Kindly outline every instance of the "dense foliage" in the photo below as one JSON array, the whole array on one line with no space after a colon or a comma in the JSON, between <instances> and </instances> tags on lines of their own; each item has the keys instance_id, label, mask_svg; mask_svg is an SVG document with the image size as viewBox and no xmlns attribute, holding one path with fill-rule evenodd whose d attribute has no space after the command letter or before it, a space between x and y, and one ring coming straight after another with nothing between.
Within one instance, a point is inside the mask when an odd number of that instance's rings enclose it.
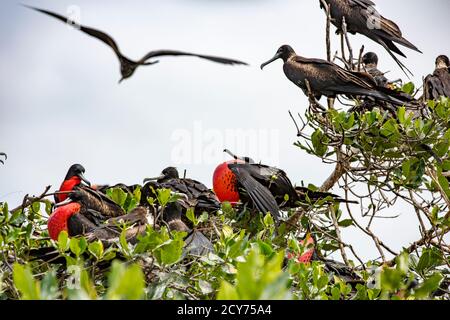
<instances>
[{"instance_id":1,"label":"dense foliage","mask_svg":"<svg viewBox=\"0 0 450 320\"><path fill-rule=\"evenodd\" d=\"M330 205L328 201L306 203L300 208L285 213L284 223L276 227L271 216L257 213L225 203L217 214L196 217L190 209L186 215L192 226L206 235L214 245L214 252L201 256L192 256L184 250L186 233L170 232L164 225L160 228L147 227L147 231L134 246L127 242L125 236L126 224L117 240L106 245L100 241L89 242L83 237L70 237L63 231L57 241L50 240L46 228L47 216L52 212L52 202L45 196L24 199L23 205L11 210L6 203L0 203L0 298L5 299L340 299L448 299L449 247L444 241L450 227L450 189L446 174L450 167L450 106L448 98L430 104L425 117L400 108L395 116L376 108L369 111L339 112L333 109L317 113L309 109L296 145L326 162L336 163L337 175L334 180L344 188L347 198L359 198L369 221L399 199L411 205L411 215L417 215L423 237L414 244L406 244L403 252L394 252L366 227L355 219L350 205ZM344 242L340 234L341 228L354 228L367 234L380 251L380 259L373 261L361 261L351 245ZM288 258L306 251L302 238L310 233L315 237L318 256L312 263L303 264ZM128 212L139 202L142 193L127 194L120 189L112 189L106 194ZM176 199L168 190L159 190L157 199L147 199L153 205L165 206ZM330 262L326 257L335 252L341 253L344 263ZM46 262L33 257L54 250L52 260ZM357 193L357 183L369 187L369 195ZM349 258L349 249L355 259Z\"/></svg>"}]
</instances>

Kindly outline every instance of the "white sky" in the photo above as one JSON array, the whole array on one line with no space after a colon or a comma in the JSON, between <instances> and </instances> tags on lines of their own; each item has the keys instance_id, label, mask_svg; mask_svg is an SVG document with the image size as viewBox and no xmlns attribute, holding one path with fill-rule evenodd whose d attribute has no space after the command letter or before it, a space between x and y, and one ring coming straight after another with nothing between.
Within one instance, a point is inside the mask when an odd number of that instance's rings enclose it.
<instances>
[{"instance_id":1,"label":"white sky","mask_svg":"<svg viewBox=\"0 0 450 320\"><path fill-rule=\"evenodd\" d=\"M202 181L211 186L212 173L219 162L228 158L220 152L225 147L268 164L274 164L284 169L295 183L305 182L320 185L333 170L295 147L296 132L287 111L304 113L307 102L301 91L288 81L283 74L280 61L260 72L259 65L274 55L280 44L290 44L301 56L325 58L325 19L318 0L256 0L238 1L188 0L140 1L65 1L45 0L25 2L66 15L70 5L81 9L81 23L105 31L114 37L124 54L135 60L153 49L176 49L241 59L250 63L250 67L229 67L193 58L161 58L159 64L138 69L133 77L119 85L120 74L118 61L112 51L102 43L68 27L56 20L20 6L17 1L2 1L0 13L0 35L2 42L0 53L0 151L8 154L6 165L0 167L0 201L8 201L12 207L20 202L25 194L39 194L47 184L57 188L72 163L84 164L87 178L95 183L140 183L146 176L155 176L165 167L171 165L188 170L188 176ZM414 82L420 85L422 77L433 70L435 56L450 52L447 33L450 2L446 0L422 0L399 1L377 0L377 8L382 14L398 23L407 39L424 51L424 55L402 48L409 58L405 62L415 75ZM395 209L391 214L402 214L396 221L382 220L376 222L376 232L396 250L419 237L413 211ZM360 36L350 36L355 52L365 43L366 51L376 51L380 58L380 70L392 70L388 75L392 80L405 76L380 46ZM377 257L373 244L355 228L344 232L344 240L353 243L363 257ZM245 139L242 130L247 131L254 139ZM180 145L184 156L179 159Z\"/></svg>"}]
</instances>

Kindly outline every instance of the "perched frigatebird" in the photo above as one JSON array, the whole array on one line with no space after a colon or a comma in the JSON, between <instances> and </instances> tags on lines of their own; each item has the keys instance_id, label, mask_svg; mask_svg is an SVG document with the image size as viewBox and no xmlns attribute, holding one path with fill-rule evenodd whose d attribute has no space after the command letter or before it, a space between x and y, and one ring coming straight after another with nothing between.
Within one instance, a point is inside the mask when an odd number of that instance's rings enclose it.
<instances>
[{"instance_id":1,"label":"perched frigatebird","mask_svg":"<svg viewBox=\"0 0 450 320\"><path fill-rule=\"evenodd\" d=\"M347 283L354 285L359 284L363 284L364 280L351 268L344 264L343 263L322 257L316 248L316 241L311 233L308 233L302 241L300 241L300 246L304 247L300 254L295 254L291 252L288 253L287 258L289 260L295 261L296 263L307 264L313 261L319 261L323 263L326 273L336 275Z\"/></svg>"},{"instance_id":2,"label":"perched frigatebird","mask_svg":"<svg viewBox=\"0 0 450 320\"><path fill-rule=\"evenodd\" d=\"M205 55L173 50L159 50L151 51L139 60L135 61L128 58L121 53L118 46L111 36L101 31L81 25L77 25L77 29L101 41L113 49L119 60L121 67L121 73L122 77L119 82L119 83L126 79L131 77L139 66L146 66L158 63L158 61L149 61L150 59L165 56L191 56L200 58L223 64L232 65L248 65L247 63L237 60L213 56ZM72 24L70 19L56 13L46 10L30 6L25 6L27 7L40 12L51 16L65 23Z\"/></svg>"},{"instance_id":3,"label":"perched frigatebird","mask_svg":"<svg viewBox=\"0 0 450 320\"><path fill-rule=\"evenodd\" d=\"M120 206L103 194L89 188L76 186L71 191L63 202L58 203L56 208L48 220L48 229L51 238L56 239L61 231L65 230L72 236L83 234L90 232L104 223L111 218L123 217L127 214Z\"/></svg>"},{"instance_id":4,"label":"perched frigatebird","mask_svg":"<svg viewBox=\"0 0 450 320\"><path fill-rule=\"evenodd\" d=\"M373 52L368 52L362 57L362 61L365 71L372 76L376 83L379 87L388 87L388 83L389 83L388 79L385 77L385 73L381 72L378 68L378 56Z\"/></svg>"},{"instance_id":5,"label":"perched frigatebird","mask_svg":"<svg viewBox=\"0 0 450 320\"><path fill-rule=\"evenodd\" d=\"M431 74L427 76L425 80L424 91L424 95L426 100L437 100L442 96L446 97L450 97L450 62L448 57L444 55L441 55L437 57L435 64L435 71Z\"/></svg>"},{"instance_id":6,"label":"perched frigatebird","mask_svg":"<svg viewBox=\"0 0 450 320\"><path fill-rule=\"evenodd\" d=\"M282 59L284 63L283 69L286 77L296 85L301 88L306 95L308 95L308 88L306 82L308 81L311 89L311 93L318 99L323 95L333 99L340 94L351 96L364 96L366 97L400 106L407 105L414 99L387 88L379 87L370 75L364 73L351 71L346 70L335 64L321 59L314 59L298 56L290 45L283 45L278 50L274 57L261 65L261 69L278 59Z\"/></svg>"},{"instance_id":7,"label":"perched frigatebird","mask_svg":"<svg viewBox=\"0 0 450 320\"><path fill-rule=\"evenodd\" d=\"M58 191L62 193L56 193L54 197L56 203L62 202L68 198L68 193L73 190L77 186L82 185L82 181L89 185L91 183L84 177L85 169L82 165L78 164L73 164L69 169Z\"/></svg>"},{"instance_id":8,"label":"perched frigatebird","mask_svg":"<svg viewBox=\"0 0 450 320\"><path fill-rule=\"evenodd\" d=\"M406 74L405 70L411 73L405 65L396 57L394 53L406 58L406 56L396 45L396 43L418 52L422 53L417 47L403 37L402 33L397 24L381 15L375 8L375 3L370 0L325 0L330 9L331 22L337 27L337 33L343 33L343 19L345 18L348 32L354 34L358 33L364 35L384 47L399 66ZM326 10L321 0L320 1L320 7Z\"/></svg>"},{"instance_id":9,"label":"perched frigatebird","mask_svg":"<svg viewBox=\"0 0 450 320\"><path fill-rule=\"evenodd\" d=\"M259 211L263 213L271 213L275 221L278 222L280 216L279 209L299 207L308 201L315 202L320 200L330 198L332 202L348 202L338 196L330 193L316 192L307 188L299 187L294 187L286 174L283 170L265 165L246 162L242 158L234 156L235 159L224 163L218 166L215 171L213 177L214 191L221 202L226 202L235 203L240 201L244 203L250 203Z\"/></svg>"},{"instance_id":10,"label":"perched frigatebird","mask_svg":"<svg viewBox=\"0 0 450 320\"><path fill-rule=\"evenodd\" d=\"M144 181L144 186L142 189L142 194L141 198L144 202L149 197L155 197L153 190L160 189L169 189L176 193L181 194L186 196L185 207L186 209L190 207L194 208L196 215L200 215L204 212L213 213L220 209L221 205L216 196L209 188L199 181L187 178L180 178L177 168L169 167L162 171L160 176L153 178L146 178Z\"/></svg>"},{"instance_id":11,"label":"perched frigatebird","mask_svg":"<svg viewBox=\"0 0 450 320\"><path fill-rule=\"evenodd\" d=\"M7 154L6 154L2 152L0 152L0 156L2 156L6 159L4 160L0 159L0 163L4 164L4 161L8 160L7 159Z\"/></svg>"}]
</instances>

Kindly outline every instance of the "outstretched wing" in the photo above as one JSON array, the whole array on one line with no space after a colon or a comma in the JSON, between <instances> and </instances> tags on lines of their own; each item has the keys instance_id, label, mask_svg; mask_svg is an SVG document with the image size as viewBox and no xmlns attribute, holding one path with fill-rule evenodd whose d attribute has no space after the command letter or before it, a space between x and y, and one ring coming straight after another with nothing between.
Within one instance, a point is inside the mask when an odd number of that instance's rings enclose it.
<instances>
[{"instance_id":1,"label":"outstretched wing","mask_svg":"<svg viewBox=\"0 0 450 320\"><path fill-rule=\"evenodd\" d=\"M212 61L218 63L230 65L248 65L247 63L237 60L227 58L198 54L185 52L181 51L171 50L158 50L150 52L141 59L138 63L143 64L151 58L159 57L164 56L191 56L200 58Z\"/></svg>"},{"instance_id":2,"label":"outstretched wing","mask_svg":"<svg viewBox=\"0 0 450 320\"><path fill-rule=\"evenodd\" d=\"M248 195L250 199L258 210L263 213L270 212L274 218L277 223L279 220L279 208L276 200L269 190L255 179L245 167L238 164L230 164L229 167L236 177L237 181L241 188L243 188Z\"/></svg>"},{"instance_id":3,"label":"outstretched wing","mask_svg":"<svg viewBox=\"0 0 450 320\"><path fill-rule=\"evenodd\" d=\"M118 46L111 36L101 31L95 29L80 25L76 27L81 31L101 41L113 49L116 54L120 60L124 58L120 51ZM32 6L24 5L31 9L35 10L53 17L63 22L68 24L72 24L72 20L69 19L63 16L53 12L44 9L40 9Z\"/></svg>"}]
</instances>

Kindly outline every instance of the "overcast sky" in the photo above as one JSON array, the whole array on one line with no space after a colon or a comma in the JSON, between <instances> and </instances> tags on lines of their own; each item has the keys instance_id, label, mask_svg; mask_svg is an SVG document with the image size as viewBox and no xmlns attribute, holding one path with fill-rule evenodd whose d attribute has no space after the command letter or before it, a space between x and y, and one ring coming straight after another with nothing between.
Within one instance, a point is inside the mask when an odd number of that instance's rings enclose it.
<instances>
[{"instance_id":1,"label":"overcast sky","mask_svg":"<svg viewBox=\"0 0 450 320\"><path fill-rule=\"evenodd\" d=\"M2 41L0 56L0 151L8 154L6 165L0 167L0 200L17 205L26 193L39 194L47 184L57 188L72 163L82 163L86 169L86 177L94 183L141 183L143 178L159 174L164 167L171 165L187 170L188 175L211 186L212 173L219 162L228 158L220 152L226 147L262 162L282 167L296 184L304 182L320 185L334 169L294 147L296 131L288 115L288 109L303 114L308 103L301 91L284 77L281 60L261 71L259 65L273 56L280 45L289 43L301 56L325 58L325 19L318 0L196 0L102 1L53 0L29 1L25 3L48 9L65 15L79 11L81 23L105 31L113 36L126 56L136 60L152 49L176 49L240 59L250 63L251 67L225 66L190 57L161 58L159 64L138 69L133 77L119 85L119 64L111 49L100 42L68 27L56 20L20 6L17 1L2 1L0 13L0 37ZM424 55L404 48L408 58L405 62L415 75L413 80L420 85L422 77L433 71L435 57L440 54L449 54L450 46L448 39L450 0L421 0L399 1L377 0L377 8L382 14L398 23L407 39L419 47ZM383 239L397 249L418 237L417 225L412 212L395 209L392 213L402 215L395 223L389 220L377 221L375 229ZM368 51L376 51L380 57L380 69L388 72L391 79L405 77L381 46L359 36L350 36L355 52L363 43ZM344 232L345 241L354 242L364 257L377 257L372 243L354 228ZM338 48L337 37L333 36L333 51Z\"/></svg>"}]
</instances>

